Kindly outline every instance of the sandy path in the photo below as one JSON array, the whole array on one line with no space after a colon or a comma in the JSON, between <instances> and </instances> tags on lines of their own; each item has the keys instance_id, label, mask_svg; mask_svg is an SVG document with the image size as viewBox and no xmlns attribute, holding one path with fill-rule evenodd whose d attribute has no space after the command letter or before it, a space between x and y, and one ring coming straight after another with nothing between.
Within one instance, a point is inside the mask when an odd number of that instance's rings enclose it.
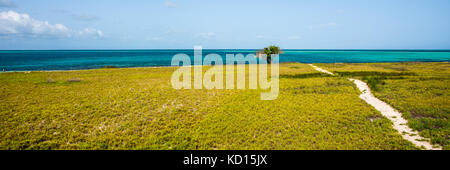
<instances>
[{"instance_id":1,"label":"sandy path","mask_svg":"<svg viewBox=\"0 0 450 170\"><path fill-rule=\"evenodd\" d=\"M417 132L412 129L407 125L408 121L402 117L402 114L396 110L386 103L378 99L371 93L370 89L366 83L360 80L354 79L348 79L355 83L357 87L362 93L359 97L375 108L376 110L380 111L382 115L386 117L393 122L393 127L401 134L403 138L411 142L419 147L423 147L428 150L440 150L443 149L439 146L434 146L427 141L431 140L421 137ZM315 70L329 74L333 75L333 73L310 64Z\"/></svg>"},{"instance_id":2,"label":"sandy path","mask_svg":"<svg viewBox=\"0 0 450 170\"><path fill-rule=\"evenodd\" d=\"M312 64L308 64L311 66L316 70L320 72L326 73L327 74L334 75L334 74L324 69L318 67Z\"/></svg>"}]
</instances>

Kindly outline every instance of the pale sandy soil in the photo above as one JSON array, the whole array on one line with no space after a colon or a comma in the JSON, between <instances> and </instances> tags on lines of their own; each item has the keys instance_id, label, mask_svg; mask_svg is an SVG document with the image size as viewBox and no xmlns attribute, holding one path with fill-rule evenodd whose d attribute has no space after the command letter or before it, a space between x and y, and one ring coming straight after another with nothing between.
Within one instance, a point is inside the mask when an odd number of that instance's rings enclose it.
<instances>
[{"instance_id":1,"label":"pale sandy soil","mask_svg":"<svg viewBox=\"0 0 450 170\"><path fill-rule=\"evenodd\" d=\"M318 67L312 64L308 64L311 66L316 70L320 72L326 73L327 74L334 75L334 74L324 69Z\"/></svg>"}]
</instances>

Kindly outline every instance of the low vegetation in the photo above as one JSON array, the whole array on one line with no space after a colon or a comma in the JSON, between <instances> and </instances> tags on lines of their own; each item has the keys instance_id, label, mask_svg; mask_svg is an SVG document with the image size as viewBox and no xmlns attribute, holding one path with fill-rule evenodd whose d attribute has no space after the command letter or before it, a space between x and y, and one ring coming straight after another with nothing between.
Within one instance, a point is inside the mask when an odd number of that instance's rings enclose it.
<instances>
[{"instance_id":1,"label":"low vegetation","mask_svg":"<svg viewBox=\"0 0 450 170\"><path fill-rule=\"evenodd\" d=\"M420 135L431 139L433 144L439 144L446 149L450 149L450 123L448 120L450 117L450 88L450 65L448 62L436 63L405 62L407 63L392 63L336 64L317 64L317 65L334 72L345 77L353 77L362 79L367 82L374 92L375 96L390 104L404 114L403 117L409 120L409 126L420 132Z\"/></svg>"},{"instance_id":2,"label":"low vegetation","mask_svg":"<svg viewBox=\"0 0 450 170\"><path fill-rule=\"evenodd\" d=\"M343 77L332 77L322 74L303 64L288 63L280 65L280 93L278 99L271 101L260 100L261 90L174 90L170 82L171 74L178 68L127 68L72 71L17 73L0 73L0 149L160 149L164 150L175 149L394 149L418 149L399 135L392 127L392 123L358 97L360 93L352 83ZM439 92L447 96L447 91L438 90L431 93ZM426 117L431 120L447 120L440 117L439 119ZM422 105L418 105L411 109L418 109ZM389 85L392 80L384 80ZM74 79L80 82L68 82ZM448 88L440 84L440 88Z\"/></svg>"}]
</instances>

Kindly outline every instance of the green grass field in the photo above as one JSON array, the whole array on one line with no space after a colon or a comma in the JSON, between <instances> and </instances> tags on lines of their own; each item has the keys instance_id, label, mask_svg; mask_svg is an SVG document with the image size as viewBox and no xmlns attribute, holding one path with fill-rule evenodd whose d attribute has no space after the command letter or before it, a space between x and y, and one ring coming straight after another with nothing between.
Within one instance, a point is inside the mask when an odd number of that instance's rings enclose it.
<instances>
[{"instance_id":1,"label":"green grass field","mask_svg":"<svg viewBox=\"0 0 450 170\"><path fill-rule=\"evenodd\" d=\"M0 149L193 149L282 149L419 149L404 139L392 128L391 122L358 97L360 93L353 83L340 76L333 77L317 72L307 65L294 63L280 64L280 93L278 99L271 101L260 100L261 90L176 90L171 87L170 78L176 68L130 68L53 72L9 73L0 74ZM430 65L421 63L406 72L413 72L421 76L402 79L383 79L376 95L406 113L412 127L420 130L424 136L432 137L433 141L448 146L448 63L434 63ZM333 71L354 71L356 67L371 68L375 71L396 72L405 72L397 68L397 64L382 64L383 68L367 65L356 66L350 65L321 65ZM412 87L419 87L409 93L399 93ZM444 70L435 74L431 70L437 68ZM434 83L420 83L423 78ZM413 114L420 111L420 116Z\"/></svg>"},{"instance_id":2,"label":"green grass field","mask_svg":"<svg viewBox=\"0 0 450 170\"><path fill-rule=\"evenodd\" d=\"M316 64L324 68L344 76L348 76L360 78L366 81L374 92L375 96L388 103L403 113L403 117L409 121L409 126L420 132L420 135L431 139L433 144L439 144L446 149L450 149L450 123L448 120L450 117L450 63L372 63L370 64Z\"/></svg>"}]
</instances>

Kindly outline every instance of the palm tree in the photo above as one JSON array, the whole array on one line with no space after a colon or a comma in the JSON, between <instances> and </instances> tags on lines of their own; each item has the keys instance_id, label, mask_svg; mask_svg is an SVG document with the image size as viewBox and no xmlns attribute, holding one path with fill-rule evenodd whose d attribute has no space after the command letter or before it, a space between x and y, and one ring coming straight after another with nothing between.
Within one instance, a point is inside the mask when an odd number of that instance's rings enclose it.
<instances>
[{"instance_id":1,"label":"palm tree","mask_svg":"<svg viewBox=\"0 0 450 170\"><path fill-rule=\"evenodd\" d=\"M271 64L272 59L272 55L274 54L278 54L282 53L282 52L278 46L270 45L272 46L266 47L258 53L261 53L266 54L267 58L267 63L270 64Z\"/></svg>"}]
</instances>

